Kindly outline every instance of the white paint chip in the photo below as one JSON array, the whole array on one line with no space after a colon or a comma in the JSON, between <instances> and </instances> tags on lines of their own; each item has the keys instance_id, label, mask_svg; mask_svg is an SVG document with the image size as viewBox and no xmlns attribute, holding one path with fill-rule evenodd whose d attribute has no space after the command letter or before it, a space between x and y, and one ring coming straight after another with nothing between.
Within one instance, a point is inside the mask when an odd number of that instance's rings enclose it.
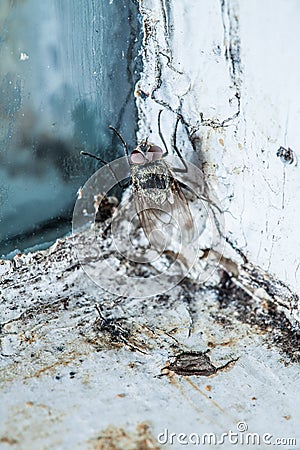
<instances>
[{"instance_id":1,"label":"white paint chip","mask_svg":"<svg viewBox=\"0 0 300 450\"><path fill-rule=\"evenodd\" d=\"M20 56L20 60L23 61L25 61L29 59L29 55L27 53L23 52L21 52Z\"/></svg>"}]
</instances>

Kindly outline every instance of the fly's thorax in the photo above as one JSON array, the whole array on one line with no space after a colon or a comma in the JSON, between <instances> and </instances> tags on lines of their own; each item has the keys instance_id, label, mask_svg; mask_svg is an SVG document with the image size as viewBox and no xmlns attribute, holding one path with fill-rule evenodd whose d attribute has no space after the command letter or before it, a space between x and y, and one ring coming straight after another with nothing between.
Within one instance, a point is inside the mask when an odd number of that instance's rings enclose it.
<instances>
[{"instance_id":1,"label":"fly's thorax","mask_svg":"<svg viewBox=\"0 0 300 450\"><path fill-rule=\"evenodd\" d=\"M131 168L132 180L134 187L146 189L162 189L160 190L168 189L170 186L174 177L170 169L167 164L163 161L156 161L147 164L141 165L132 165Z\"/></svg>"},{"instance_id":2,"label":"fly's thorax","mask_svg":"<svg viewBox=\"0 0 300 450\"><path fill-rule=\"evenodd\" d=\"M147 174L151 172L159 173L163 174L168 172L172 172L168 164L164 159L160 159L160 160L153 161L151 162L147 162L143 164L131 164L131 170L132 174Z\"/></svg>"},{"instance_id":3,"label":"fly's thorax","mask_svg":"<svg viewBox=\"0 0 300 450\"><path fill-rule=\"evenodd\" d=\"M152 202L158 204L163 204L172 194L172 187L174 184L174 177L171 170L165 161L161 160L142 165L132 165L131 167L133 188L136 194L145 196Z\"/></svg>"}]
</instances>

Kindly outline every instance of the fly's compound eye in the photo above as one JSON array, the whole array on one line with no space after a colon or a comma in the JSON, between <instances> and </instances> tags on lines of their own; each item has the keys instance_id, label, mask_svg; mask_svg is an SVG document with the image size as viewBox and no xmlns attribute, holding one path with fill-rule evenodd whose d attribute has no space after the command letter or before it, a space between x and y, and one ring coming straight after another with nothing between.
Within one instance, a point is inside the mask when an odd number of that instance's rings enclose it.
<instances>
[{"instance_id":1,"label":"fly's compound eye","mask_svg":"<svg viewBox=\"0 0 300 450\"><path fill-rule=\"evenodd\" d=\"M163 155L163 151L160 147L155 145L151 145L149 149L147 150L146 157L149 162L154 161L161 159Z\"/></svg>"},{"instance_id":2,"label":"fly's compound eye","mask_svg":"<svg viewBox=\"0 0 300 450\"><path fill-rule=\"evenodd\" d=\"M132 164L141 165L145 164L146 160L145 156L143 152L139 150L133 150L130 155L130 161Z\"/></svg>"}]
</instances>

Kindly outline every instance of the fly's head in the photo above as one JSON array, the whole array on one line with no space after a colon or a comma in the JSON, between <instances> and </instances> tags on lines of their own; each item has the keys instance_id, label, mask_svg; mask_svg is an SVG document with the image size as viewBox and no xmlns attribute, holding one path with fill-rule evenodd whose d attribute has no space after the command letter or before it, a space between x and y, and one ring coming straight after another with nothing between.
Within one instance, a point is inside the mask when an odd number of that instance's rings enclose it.
<instances>
[{"instance_id":1,"label":"fly's head","mask_svg":"<svg viewBox=\"0 0 300 450\"><path fill-rule=\"evenodd\" d=\"M145 165L162 159L164 155L162 149L158 146L150 143L146 140L147 141L141 141L135 149L131 153L129 157L130 163L133 165Z\"/></svg>"}]
</instances>

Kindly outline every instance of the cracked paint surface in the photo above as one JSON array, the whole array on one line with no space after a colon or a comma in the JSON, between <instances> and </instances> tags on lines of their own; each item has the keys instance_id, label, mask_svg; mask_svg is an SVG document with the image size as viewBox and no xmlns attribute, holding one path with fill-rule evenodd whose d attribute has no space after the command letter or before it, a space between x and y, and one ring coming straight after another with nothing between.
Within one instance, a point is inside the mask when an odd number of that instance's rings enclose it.
<instances>
[{"instance_id":1,"label":"cracked paint surface","mask_svg":"<svg viewBox=\"0 0 300 450\"><path fill-rule=\"evenodd\" d=\"M1 261L0 334L0 387L1 391L0 426L0 442L18 449L53 448L57 449L110 448L160 448L156 437L166 429L178 433L235 431L238 421L245 420L252 432L261 433L269 432L276 436L298 437L299 410L297 401L299 378L299 330L293 318L293 297L288 288L247 263L234 264L223 258L213 279L204 285L188 277L168 293L145 299L117 298L103 291L87 277L74 252L74 238L83 241L88 252L92 232L86 232L57 242L49 251L15 257L15 261ZM109 236L102 239L102 248L107 254L106 261L114 263L114 252L109 246ZM139 267L123 261L125 270L138 271ZM278 304L286 297L286 304Z\"/></svg>"},{"instance_id":2,"label":"cracked paint surface","mask_svg":"<svg viewBox=\"0 0 300 450\"><path fill-rule=\"evenodd\" d=\"M299 267L300 241L296 237L300 222L300 215L298 211L300 180L297 159L299 140L300 101L298 83L300 76L300 64L294 63L294 42L299 42L299 29L296 24L300 13L298 3L292 0L288 5L282 0L278 0L276 7L268 1L262 4L257 1L249 3L232 0L215 0L211 2L185 1L177 2L172 9L163 1L146 0L139 3L144 25L144 71L138 86L149 95L145 98L137 97L140 114L140 137L146 136L149 129L159 142L155 125L158 109L163 108L163 128L165 136L172 136L177 113L181 116L183 124L181 132L180 147L184 156L203 168L206 180L217 192L225 214L227 234L247 255L251 261L277 276L296 290L300 289ZM277 155L279 147L292 148L295 154L294 164L286 165ZM253 12L256 6L260 9L259 18Z\"/></svg>"},{"instance_id":3,"label":"cracked paint surface","mask_svg":"<svg viewBox=\"0 0 300 450\"><path fill-rule=\"evenodd\" d=\"M281 146L297 153L295 99L291 99L291 87L279 92L270 81L262 90L263 74L273 69L255 65L256 58L265 56L269 38L264 41L261 36L273 38L285 9L283 0L277 0L277 10L272 3L239 3L232 0L205 2L183 1L170 8L167 1L144 0L140 5L144 29L144 72L139 83L137 98L140 114L140 134L143 139L151 130L158 140L156 121L158 109L164 108L163 131L168 137L172 136L177 113L182 115L180 142L185 156L201 164L208 188L211 183L224 207L227 230L225 255L217 255L218 269L204 286L190 276L169 292L148 299L118 298L103 291L87 277L74 252L74 240L79 239L89 260L90 232L58 241L49 251L16 256L13 261L0 261L0 304L0 443L5 448L28 449L159 448L156 437L167 428L174 433L222 433L236 430L237 422L244 421L251 432L298 439L299 446L299 297L297 293L298 240L289 239L297 225L296 208L292 208L299 192L297 165L284 165L276 153ZM100 249L113 266L115 258L106 235L102 235ZM137 272L141 267L124 261L116 278L124 271ZM291 1L287 7L290 19L298 19L296 2ZM290 26L286 33L297 33L297 26ZM257 56L257 50L263 41L266 48ZM257 23L257 38L250 29ZM279 37L275 44L283 51ZM144 268L151 273L151 264ZM282 51L284 61L289 56ZM265 20L272 13L272 20Z\"/></svg>"}]
</instances>

